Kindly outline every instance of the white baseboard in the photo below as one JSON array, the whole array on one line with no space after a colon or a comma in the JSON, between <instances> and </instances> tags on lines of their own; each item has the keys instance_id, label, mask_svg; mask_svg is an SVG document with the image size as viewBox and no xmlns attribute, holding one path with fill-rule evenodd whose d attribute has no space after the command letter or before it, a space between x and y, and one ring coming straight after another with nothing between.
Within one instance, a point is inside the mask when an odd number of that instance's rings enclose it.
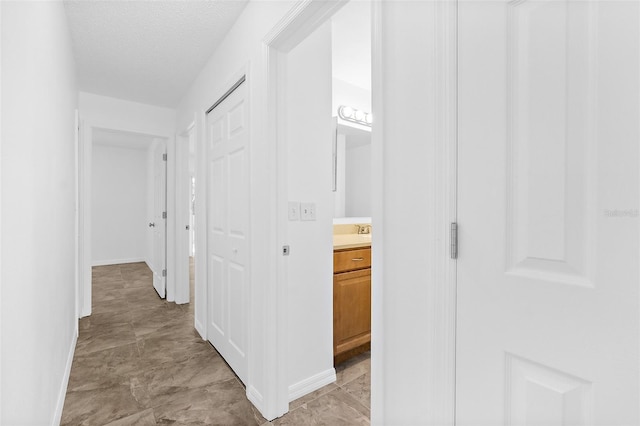
<instances>
[{"instance_id":1,"label":"white baseboard","mask_svg":"<svg viewBox=\"0 0 640 426\"><path fill-rule=\"evenodd\" d=\"M76 346L77 342L77 336L75 332L74 332L72 341L68 356L64 374L59 393L53 419L51 425L54 426L60 425L63 412L64 404L69 381Z\"/></svg>"},{"instance_id":2,"label":"white baseboard","mask_svg":"<svg viewBox=\"0 0 640 426\"><path fill-rule=\"evenodd\" d=\"M246 395L249 400L258 410L264 417L265 410L263 405L264 403L264 399L262 395L254 386L251 385L247 387ZM265 417L269 422L274 419L269 419Z\"/></svg>"},{"instance_id":3,"label":"white baseboard","mask_svg":"<svg viewBox=\"0 0 640 426\"><path fill-rule=\"evenodd\" d=\"M289 400L290 402L336 381L336 373L334 367L324 371L299 382L290 386L289 387Z\"/></svg>"},{"instance_id":4,"label":"white baseboard","mask_svg":"<svg viewBox=\"0 0 640 426\"><path fill-rule=\"evenodd\" d=\"M203 340L207 340L204 326L203 325L196 317L194 325L196 330L200 336Z\"/></svg>"},{"instance_id":5,"label":"white baseboard","mask_svg":"<svg viewBox=\"0 0 640 426\"><path fill-rule=\"evenodd\" d=\"M118 259L104 260L94 261L92 262L92 266L101 266L112 265L123 264L132 263L145 262L145 258L130 258L126 259Z\"/></svg>"}]
</instances>

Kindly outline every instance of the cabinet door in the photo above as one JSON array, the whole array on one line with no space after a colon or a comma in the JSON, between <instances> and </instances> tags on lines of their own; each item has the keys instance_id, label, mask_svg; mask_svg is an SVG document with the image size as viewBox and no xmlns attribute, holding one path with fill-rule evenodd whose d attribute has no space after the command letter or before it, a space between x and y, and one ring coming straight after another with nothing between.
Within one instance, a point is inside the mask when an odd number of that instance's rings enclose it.
<instances>
[{"instance_id":1,"label":"cabinet door","mask_svg":"<svg viewBox=\"0 0 640 426\"><path fill-rule=\"evenodd\" d=\"M370 342L371 320L371 269L356 271L334 275L334 356Z\"/></svg>"}]
</instances>

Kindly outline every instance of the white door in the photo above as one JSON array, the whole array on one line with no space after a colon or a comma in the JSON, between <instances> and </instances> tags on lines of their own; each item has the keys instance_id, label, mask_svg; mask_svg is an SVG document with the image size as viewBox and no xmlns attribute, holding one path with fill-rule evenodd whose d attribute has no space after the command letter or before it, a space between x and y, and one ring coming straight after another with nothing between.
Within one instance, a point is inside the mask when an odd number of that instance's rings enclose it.
<instances>
[{"instance_id":1,"label":"white door","mask_svg":"<svg viewBox=\"0 0 640 426\"><path fill-rule=\"evenodd\" d=\"M177 205L176 210L177 219L176 242L176 285L175 302L179 304L188 303L190 299L189 275L190 237L190 221L191 187L192 189L189 167L189 162L190 142L194 137L194 131L192 127L184 137L177 138L176 151L176 180L177 184L176 195L176 201Z\"/></svg>"},{"instance_id":2,"label":"white door","mask_svg":"<svg viewBox=\"0 0 640 426\"><path fill-rule=\"evenodd\" d=\"M459 227L456 425L638 425L640 396L638 226L639 170L639 3L635 1L500 0L459 2L458 72L459 110Z\"/></svg>"},{"instance_id":3,"label":"white door","mask_svg":"<svg viewBox=\"0 0 640 426\"><path fill-rule=\"evenodd\" d=\"M154 195L153 220L150 224L153 230L153 285L160 297L164 298L166 294L166 163L166 159L165 155L166 143L158 143L153 152L154 176Z\"/></svg>"},{"instance_id":4,"label":"white door","mask_svg":"<svg viewBox=\"0 0 640 426\"><path fill-rule=\"evenodd\" d=\"M249 141L248 120L248 109L246 99L246 83L243 83L220 104L207 115L208 184L207 254L208 260L208 338L242 381L246 383L247 367L247 347L248 241L248 145Z\"/></svg>"}]
</instances>

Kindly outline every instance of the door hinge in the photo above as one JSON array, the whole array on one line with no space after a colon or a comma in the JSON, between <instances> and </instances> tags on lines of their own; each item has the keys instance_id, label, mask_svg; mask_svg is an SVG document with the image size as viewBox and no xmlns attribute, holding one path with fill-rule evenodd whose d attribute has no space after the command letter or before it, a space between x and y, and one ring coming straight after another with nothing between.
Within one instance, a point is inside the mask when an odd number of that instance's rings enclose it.
<instances>
[{"instance_id":1,"label":"door hinge","mask_svg":"<svg viewBox=\"0 0 640 426\"><path fill-rule=\"evenodd\" d=\"M163 158L162 156L163 161L167 161L167 154L165 153L163 153Z\"/></svg>"},{"instance_id":2,"label":"door hinge","mask_svg":"<svg viewBox=\"0 0 640 426\"><path fill-rule=\"evenodd\" d=\"M162 277L166 277L167 275L167 271L168 270L164 269L162 271Z\"/></svg>"},{"instance_id":3,"label":"door hinge","mask_svg":"<svg viewBox=\"0 0 640 426\"><path fill-rule=\"evenodd\" d=\"M457 222L452 222L450 226L450 255L451 259L457 259L458 257L458 226Z\"/></svg>"},{"instance_id":4,"label":"door hinge","mask_svg":"<svg viewBox=\"0 0 640 426\"><path fill-rule=\"evenodd\" d=\"M165 219L167 218L167 212L163 212L162 214L162 218Z\"/></svg>"}]
</instances>

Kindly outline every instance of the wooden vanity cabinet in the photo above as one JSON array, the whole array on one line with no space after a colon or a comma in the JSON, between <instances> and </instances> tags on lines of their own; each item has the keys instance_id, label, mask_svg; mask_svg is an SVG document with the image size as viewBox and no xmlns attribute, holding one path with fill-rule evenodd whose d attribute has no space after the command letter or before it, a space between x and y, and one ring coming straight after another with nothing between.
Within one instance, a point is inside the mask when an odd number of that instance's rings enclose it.
<instances>
[{"instance_id":1,"label":"wooden vanity cabinet","mask_svg":"<svg viewBox=\"0 0 640 426\"><path fill-rule=\"evenodd\" d=\"M369 247L362 249L354 249L334 252L333 308L334 316L334 360L336 364L369 349L371 337L371 249Z\"/></svg>"}]
</instances>

